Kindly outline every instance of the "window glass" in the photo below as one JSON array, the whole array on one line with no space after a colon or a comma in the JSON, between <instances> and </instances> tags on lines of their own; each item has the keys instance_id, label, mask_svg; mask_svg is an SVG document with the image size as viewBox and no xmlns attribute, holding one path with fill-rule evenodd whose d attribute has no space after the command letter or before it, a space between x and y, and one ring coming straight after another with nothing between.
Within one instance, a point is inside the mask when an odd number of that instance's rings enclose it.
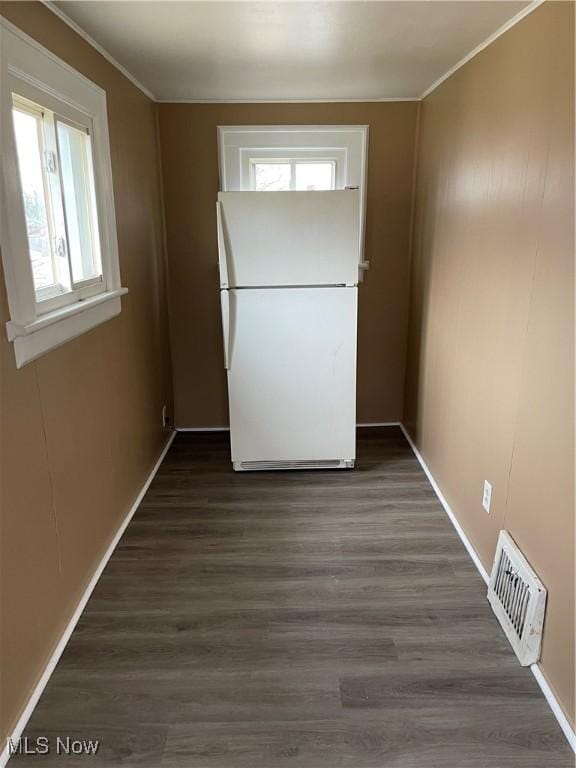
<instances>
[{"instance_id":1,"label":"window glass","mask_svg":"<svg viewBox=\"0 0 576 768\"><path fill-rule=\"evenodd\" d=\"M326 161L318 160L305 160L297 158L252 160L252 172L251 187L256 191L279 191L298 190L302 191L315 190L330 190L336 188L336 161L331 159Z\"/></svg>"},{"instance_id":2,"label":"window glass","mask_svg":"<svg viewBox=\"0 0 576 768\"><path fill-rule=\"evenodd\" d=\"M295 167L295 190L329 190L334 188L334 162L296 162Z\"/></svg>"},{"instance_id":3,"label":"window glass","mask_svg":"<svg viewBox=\"0 0 576 768\"><path fill-rule=\"evenodd\" d=\"M17 155L36 299L39 311L46 312L101 291L105 289L102 271L91 143L87 127L67 122L56 113L17 94L13 94L13 120Z\"/></svg>"},{"instance_id":4,"label":"window glass","mask_svg":"<svg viewBox=\"0 0 576 768\"><path fill-rule=\"evenodd\" d=\"M53 245L49 223L49 216L43 169L43 154L41 134L41 117L14 108L13 116L18 160L31 262L34 282L35 292L53 285L57 282L54 262Z\"/></svg>"},{"instance_id":5,"label":"window glass","mask_svg":"<svg viewBox=\"0 0 576 768\"><path fill-rule=\"evenodd\" d=\"M68 243L73 282L77 283L100 276L101 272L98 243L94 188L92 176L92 162L89 137L87 133L59 120L57 124L58 145Z\"/></svg>"},{"instance_id":6,"label":"window glass","mask_svg":"<svg viewBox=\"0 0 576 768\"><path fill-rule=\"evenodd\" d=\"M291 189L291 165L287 162L281 163L263 162L254 164L254 189L258 191L284 191Z\"/></svg>"}]
</instances>

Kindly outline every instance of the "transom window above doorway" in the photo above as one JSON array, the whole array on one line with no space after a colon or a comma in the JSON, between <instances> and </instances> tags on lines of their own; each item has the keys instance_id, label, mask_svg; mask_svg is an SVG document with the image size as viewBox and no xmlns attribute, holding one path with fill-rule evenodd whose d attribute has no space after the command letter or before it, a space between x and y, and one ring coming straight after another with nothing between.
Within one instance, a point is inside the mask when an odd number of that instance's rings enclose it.
<instances>
[{"instance_id":1,"label":"transom window above doorway","mask_svg":"<svg viewBox=\"0 0 576 768\"><path fill-rule=\"evenodd\" d=\"M273 158L271 159L251 159L251 189L256 191L321 190L331 190L336 188L336 159L295 159Z\"/></svg>"},{"instance_id":2,"label":"transom window above doorway","mask_svg":"<svg viewBox=\"0 0 576 768\"><path fill-rule=\"evenodd\" d=\"M368 125L278 125L274 126L219 126L218 131L220 191L280 191L335 190L350 187L359 188L361 209L361 239L360 248L363 253L366 192L368 138Z\"/></svg>"}]
</instances>

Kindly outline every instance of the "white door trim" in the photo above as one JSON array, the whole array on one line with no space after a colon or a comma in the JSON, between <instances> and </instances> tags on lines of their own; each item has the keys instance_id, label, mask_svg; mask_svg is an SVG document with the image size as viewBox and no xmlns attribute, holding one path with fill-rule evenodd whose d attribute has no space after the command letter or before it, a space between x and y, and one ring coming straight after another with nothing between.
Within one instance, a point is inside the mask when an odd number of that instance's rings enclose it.
<instances>
[{"instance_id":1,"label":"white door trim","mask_svg":"<svg viewBox=\"0 0 576 768\"><path fill-rule=\"evenodd\" d=\"M361 227L360 236L360 254L364 253L367 187L369 125L269 125L217 126L220 191L242 191L240 172L242 152L250 148L268 150L268 154L273 153L274 149L283 152L289 149L296 151L301 148L324 150L331 148L345 149L346 161L346 177L345 186L358 187L360 192Z\"/></svg>"}]
</instances>

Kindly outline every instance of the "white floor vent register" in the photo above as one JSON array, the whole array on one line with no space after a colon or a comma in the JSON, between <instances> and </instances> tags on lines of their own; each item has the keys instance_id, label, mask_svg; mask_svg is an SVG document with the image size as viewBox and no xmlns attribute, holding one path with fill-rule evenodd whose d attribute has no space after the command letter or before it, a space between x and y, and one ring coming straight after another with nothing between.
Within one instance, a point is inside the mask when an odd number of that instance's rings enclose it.
<instances>
[{"instance_id":1,"label":"white floor vent register","mask_svg":"<svg viewBox=\"0 0 576 768\"><path fill-rule=\"evenodd\" d=\"M509 534L502 529L499 537L488 590L488 599L512 646L520 662L525 667L539 660L547 591Z\"/></svg>"}]
</instances>

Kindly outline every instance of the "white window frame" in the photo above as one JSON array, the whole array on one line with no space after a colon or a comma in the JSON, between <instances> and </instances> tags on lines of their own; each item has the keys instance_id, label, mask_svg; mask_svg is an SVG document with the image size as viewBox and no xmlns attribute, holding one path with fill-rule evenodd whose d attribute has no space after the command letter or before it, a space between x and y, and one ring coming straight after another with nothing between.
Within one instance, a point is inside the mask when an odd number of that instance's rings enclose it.
<instances>
[{"instance_id":1,"label":"white window frame","mask_svg":"<svg viewBox=\"0 0 576 768\"><path fill-rule=\"evenodd\" d=\"M69 266L69 286L51 286L35 291L37 316L42 315L52 310L83 300L106 290L105 274L75 282L68 252L67 221L64 202L61 196L61 187L62 179L60 169L61 164L60 147L57 137L57 124L66 124L84 131L91 137L92 129L92 121L85 115L66 104L60 103L48 94L44 93L17 79L9 76L9 83L13 91L17 104L16 108L42 121L43 125L39 132L41 148L54 158L54 173L47 172L44 161L42 169L46 200L48 212L48 227L52 230L53 218L62 219L61 230L65 256ZM101 229L98 225L98 246L100 243ZM42 106L35 102L34 98L42 100ZM54 264L54 272L58 272L57 264ZM51 244L51 253L56 245ZM51 231L52 240L56 235ZM55 209L59 213L55 217ZM19 93L14 93L15 88Z\"/></svg>"},{"instance_id":2,"label":"white window frame","mask_svg":"<svg viewBox=\"0 0 576 768\"><path fill-rule=\"evenodd\" d=\"M251 160L261 157L266 159L281 158L305 159L309 157L316 159L336 159L336 188L357 187L360 193L360 254L364 253L367 189L368 125L247 125L243 126L218 126L219 179L221 191L246 191L251 189L250 172ZM367 268L367 262L362 261L363 269Z\"/></svg>"},{"instance_id":3,"label":"white window frame","mask_svg":"<svg viewBox=\"0 0 576 768\"><path fill-rule=\"evenodd\" d=\"M121 297L128 290L121 286L105 91L75 70L5 19L0 17L1 122L0 127L2 163L0 193L0 242L10 316L7 326L8 339L14 343L17 368L119 314L121 310ZM48 305L37 301L32 271L16 149L12 112L12 93L55 112L66 120L90 130L103 280L98 284L80 285L62 302L58 297Z\"/></svg>"}]
</instances>

